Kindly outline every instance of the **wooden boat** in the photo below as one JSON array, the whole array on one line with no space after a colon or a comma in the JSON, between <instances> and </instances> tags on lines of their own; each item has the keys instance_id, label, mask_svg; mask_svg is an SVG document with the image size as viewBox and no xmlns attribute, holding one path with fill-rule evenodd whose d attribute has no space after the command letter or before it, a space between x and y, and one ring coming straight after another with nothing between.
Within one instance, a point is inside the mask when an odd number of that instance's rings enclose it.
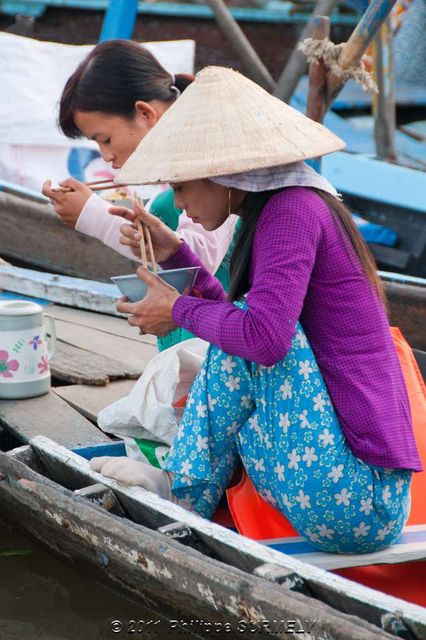
<instances>
[{"instance_id":1,"label":"wooden boat","mask_svg":"<svg viewBox=\"0 0 426 640\"><path fill-rule=\"evenodd\" d=\"M128 273L134 271L134 263L110 249L97 240L76 232L62 223L51 207L46 206L42 196L36 201L36 195L32 192L25 198L25 190L19 188L20 195L7 191L0 191L0 225L2 229L0 236L0 254L4 259L33 268L71 276L103 281L108 281L110 276Z\"/></svg>"},{"instance_id":2,"label":"wooden boat","mask_svg":"<svg viewBox=\"0 0 426 640\"><path fill-rule=\"evenodd\" d=\"M121 485L92 471L87 460L41 436L37 436L26 446L0 453L0 513L17 524L56 553L69 560L84 562L98 577L134 598L164 609L186 622L186 630L208 638L214 628L217 637L241 637L241 633L255 633L263 637L286 638L297 631L299 637L334 640L375 640L398 637L420 640L426 638L426 612L424 608L359 585L312 565L241 536L217 524L207 521L140 488ZM328 559L322 564L331 568L335 560L344 557L321 554ZM348 563L366 563L366 557L345 556ZM90 457L95 452L85 450L83 455Z\"/></svg>"}]
</instances>

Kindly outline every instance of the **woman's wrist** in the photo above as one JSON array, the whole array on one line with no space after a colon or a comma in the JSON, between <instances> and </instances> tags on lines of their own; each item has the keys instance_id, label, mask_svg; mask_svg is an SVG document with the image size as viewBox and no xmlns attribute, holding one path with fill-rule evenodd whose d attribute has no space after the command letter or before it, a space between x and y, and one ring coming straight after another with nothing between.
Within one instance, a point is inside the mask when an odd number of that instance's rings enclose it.
<instances>
[{"instance_id":1,"label":"woman's wrist","mask_svg":"<svg viewBox=\"0 0 426 640\"><path fill-rule=\"evenodd\" d=\"M175 255L178 253L182 246L183 242L178 236L175 236L175 238L171 244L170 250L168 255L166 259L161 261L163 262L167 262L174 259Z\"/></svg>"}]
</instances>

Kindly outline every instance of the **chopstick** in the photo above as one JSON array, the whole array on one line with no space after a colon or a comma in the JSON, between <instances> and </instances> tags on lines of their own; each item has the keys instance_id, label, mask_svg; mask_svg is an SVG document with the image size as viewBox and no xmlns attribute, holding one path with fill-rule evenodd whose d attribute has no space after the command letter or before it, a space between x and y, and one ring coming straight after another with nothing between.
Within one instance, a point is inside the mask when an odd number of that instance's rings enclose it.
<instances>
[{"instance_id":1,"label":"chopstick","mask_svg":"<svg viewBox=\"0 0 426 640\"><path fill-rule=\"evenodd\" d=\"M113 179L112 178L101 180L89 182L85 182L86 186L94 186L96 185L109 183L113 182Z\"/></svg>"},{"instance_id":2,"label":"chopstick","mask_svg":"<svg viewBox=\"0 0 426 640\"><path fill-rule=\"evenodd\" d=\"M126 186L128 185L112 184L108 184L103 186L99 183L97 184L101 185L96 187L96 183L84 183L90 187L93 192L101 191L109 189L115 189ZM63 187L55 188L51 191L66 193L73 192L74 190L72 187ZM107 181L101 181L104 182L112 182L109 180Z\"/></svg>"},{"instance_id":3,"label":"chopstick","mask_svg":"<svg viewBox=\"0 0 426 640\"><path fill-rule=\"evenodd\" d=\"M144 227L139 219L136 222L137 228L141 236L139 243L141 252L142 264L145 269L148 269L147 256L145 244L145 242Z\"/></svg>"},{"instance_id":4,"label":"chopstick","mask_svg":"<svg viewBox=\"0 0 426 640\"><path fill-rule=\"evenodd\" d=\"M148 259L145 244L146 243L148 247L149 259L152 265L154 273L157 273L157 267L153 247L152 239L149 227L142 223L140 219L136 219L136 225L138 230L141 236L140 242L141 256L142 260L142 264L144 268L148 269ZM143 204L141 200L134 192L134 198L139 206L139 207L143 209Z\"/></svg>"},{"instance_id":5,"label":"chopstick","mask_svg":"<svg viewBox=\"0 0 426 640\"><path fill-rule=\"evenodd\" d=\"M154 273L157 273L157 267L156 263L155 258L152 241L150 230L148 226L145 226L145 232L147 240L149 252L150 254L150 260L153 266L153 269Z\"/></svg>"},{"instance_id":6,"label":"chopstick","mask_svg":"<svg viewBox=\"0 0 426 640\"><path fill-rule=\"evenodd\" d=\"M115 184L110 184L110 185L94 187L90 187L92 191L96 192L97 191L101 191L109 189L118 189L121 187L123 187L127 185Z\"/></svg>"}]
</instances>

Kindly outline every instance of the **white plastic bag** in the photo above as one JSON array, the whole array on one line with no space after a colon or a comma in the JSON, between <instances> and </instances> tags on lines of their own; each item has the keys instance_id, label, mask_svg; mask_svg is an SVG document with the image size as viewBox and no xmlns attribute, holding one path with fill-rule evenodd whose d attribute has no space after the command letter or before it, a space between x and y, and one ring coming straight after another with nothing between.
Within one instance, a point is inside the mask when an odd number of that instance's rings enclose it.
<instances>
[{"instance_id":1,"label":"white plastic bag","mask_svg":"<svg viewBox=\"0 0 426 640\"><path fill-rule=\"evenodd\" d=\"M178 429L179 417L172 404L188 393L193 381L201 367L209 344L197 337L175 345L160 353L150 361L143 374L136 383L129 395L115 402L101 410L98 416L98 425L104 431L115 435L125 440L128 457L144 459L133 438L146 439L170 446ZM166 451L162 446L157 456L160 467L164 461Z\"/></svg>"}]
</instances>

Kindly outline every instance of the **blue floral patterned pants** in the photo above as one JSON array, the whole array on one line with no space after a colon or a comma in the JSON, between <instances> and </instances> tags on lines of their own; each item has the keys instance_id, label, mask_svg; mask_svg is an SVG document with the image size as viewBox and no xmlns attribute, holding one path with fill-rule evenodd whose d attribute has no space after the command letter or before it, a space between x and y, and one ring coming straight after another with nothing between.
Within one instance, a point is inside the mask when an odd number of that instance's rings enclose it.
<instances>
[{"instance_id":1,"label":"blue floral patterned pants","mask_svg":"<svg viewBox=\"0 0 426 640\"><path fill-rule=\"evenodd\" d=\"M285 515L298 532L320 550L338 553L358 553L379 551L397 541L409 514L411 472L407 470L388 470L368 465L353 454L344 436L314 355L301 326L297 326L291 347L284 360L271 367L264 367L227 354L215 346L210 346L203 366L193 384L179 429L165 467L174 473L173 493L206 518L211 517L238 464L242 462L254 485L263 498Z\"/></svg>"}]
</instances>

